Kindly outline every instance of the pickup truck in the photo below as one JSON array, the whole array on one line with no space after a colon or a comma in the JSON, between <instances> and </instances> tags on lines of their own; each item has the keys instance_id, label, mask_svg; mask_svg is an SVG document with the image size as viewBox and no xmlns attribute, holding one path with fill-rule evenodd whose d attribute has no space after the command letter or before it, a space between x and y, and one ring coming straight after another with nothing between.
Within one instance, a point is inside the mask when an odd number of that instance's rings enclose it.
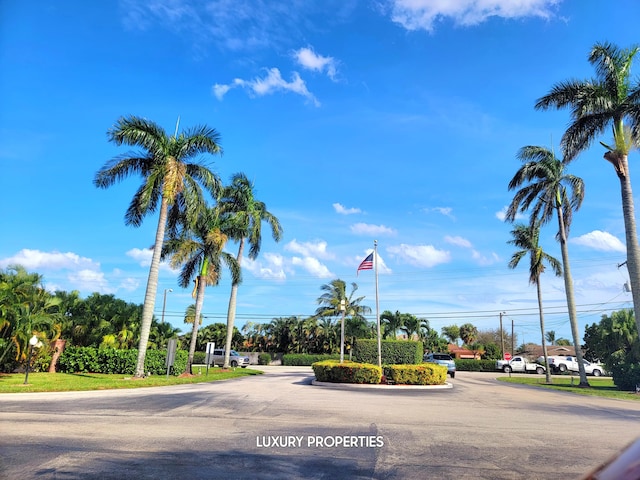
<instances>
[{"instance_id":1,"label":"pickup truck","mask_svg":"<svg viewBox=\"0 0 640 480\"><path fill-rule=\"evenodd\" d=\"M548 356L549 365L551 370L554 372L559 372L563 373L567 371L574 372L579 372L578 361L576 356ZM600 364L588 362L589 361L583 359L586 375L600 376L606 374L604 367ZM544 363L544 357L539 357L537 360L539 363L541 358Z\"/></svg>"},{"instance_id":2,"label":"pickup truck","mask_svg":"<svg viewBox=\"0 0 640 480\"><path fill-rule=\"evenodd\" d=\"M545 367L537 363L533 363L521 356L516 356L509 360L500 360L496 361L496 369L501 370L506 373L514 372L531 373L536 373L541 374L545 373L546 369Z\"/></svg>"}]
</instances>

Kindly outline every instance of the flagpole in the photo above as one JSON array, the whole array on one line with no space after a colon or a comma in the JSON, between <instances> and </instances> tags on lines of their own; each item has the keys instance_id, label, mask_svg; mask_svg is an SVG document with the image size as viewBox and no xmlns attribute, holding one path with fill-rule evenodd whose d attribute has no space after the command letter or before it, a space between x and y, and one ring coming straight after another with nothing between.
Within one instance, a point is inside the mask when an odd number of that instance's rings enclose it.
<instances>
[{"instance_id":1,"label":"flagpole","mask_svg":"<svg viewBox=\"0 0 640 480\"><path fill-rule=\"evenodd\" d=\"M378 283L378 272L377 249L377 240L374 240L374 261L375 283L376 309L377 335L378 362L378 366L381 367L382 366L381 357L381 330L380 323L379 306Z\"/></svg>"}]
</instances>

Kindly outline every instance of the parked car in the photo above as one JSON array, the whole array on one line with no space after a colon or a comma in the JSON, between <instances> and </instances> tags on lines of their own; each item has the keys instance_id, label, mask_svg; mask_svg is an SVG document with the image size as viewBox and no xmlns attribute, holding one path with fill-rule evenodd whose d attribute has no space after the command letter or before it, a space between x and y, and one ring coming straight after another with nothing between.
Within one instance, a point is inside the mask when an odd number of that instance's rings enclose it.
<instances>
[{"instance_id":1,"label":"parked car","mask_svg":"<svg viewBox=\"0 0 640 480\"><path fill-rule=\"evenodd\" d=\"M530 362L524 356L516 356L509 360L500 360L496 361L496 369L501 370L506 373L514 372L543 374L546 370L545 366Z\"/></svg>"},{"instance_id":2,"label":"parked car","mask_svg":"<svg viewBox=\"0 0 640 480\"><path fill-rule=\"evenodd\" d=\"M451 378L455 378L456 367L454 359L449 354L443 353L428 353L423 356L423 361L429 363L433 363L445 366L447 367L447 371Z\"/></svg>"},{"instance_id":3,"label":"parked car","mask_svg":"<svg viewBox=\"0 0 640 480\"><path fill-rule=\"evenodd\" d=\"M231 349L229 357L229 366L235 368L239 366L245 369L249 364L250 360L248 356L242 356L237 352ZM224 364L225 350L221 349L214 349L212 358L210 360L210 364L213 365L223 366Z\"/></svg>"},{"instance_id":4,"label":"parked car","mask_svg":"<svg viewBox=\"0 0 640 480\"><path fill-rule=\"evenodd\" d=\"M563 373L567 371L574 372L579 372L577 357L573 356L548 356L550 369L554 372L558 372ZM593 363L583 359L586 374L588 375L599 376L607 374L606 373L604 366L597 363ZM538 362L544 363L544 355L538 358Z\"/></svg>"}]
</instances>

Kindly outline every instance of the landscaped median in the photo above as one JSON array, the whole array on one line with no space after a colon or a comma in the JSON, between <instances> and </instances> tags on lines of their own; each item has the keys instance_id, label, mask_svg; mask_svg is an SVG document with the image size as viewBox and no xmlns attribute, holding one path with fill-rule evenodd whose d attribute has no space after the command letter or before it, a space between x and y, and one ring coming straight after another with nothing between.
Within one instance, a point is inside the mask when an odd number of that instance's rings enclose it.
<instances>
[{"instance_id":1,"label":"landscaped median","mask_svg":"<svg viewBox=\"0 0 640 480\"><path fill-rule=\"evenodd\" d=\"M446 385L447 368L443 366L429 363L410 365L386 365L382 368L373 364L348 361L341 363L336 360L325 360L311 364L316 378L316 382L325 383L353 384L368 385L405 385L438 386Z\"/></svg>"}]
</instances>

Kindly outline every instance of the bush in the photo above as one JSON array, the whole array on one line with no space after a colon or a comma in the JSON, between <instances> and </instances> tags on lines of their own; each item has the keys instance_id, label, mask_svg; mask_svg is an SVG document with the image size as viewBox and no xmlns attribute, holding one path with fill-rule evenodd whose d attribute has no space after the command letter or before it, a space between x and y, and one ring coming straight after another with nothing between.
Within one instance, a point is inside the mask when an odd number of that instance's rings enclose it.
<instances>
[{"instance_id":1,"label":"bush","mask_svg":"<svg viewBox=\"0 0 640 480\"><path fill-rule=\"evenodd\" d=\"M496 371L496 360L485 360L463 359L455 359L456 369L458 371L466 371L487 372L491 372Z\"/></svg>"},{"instance_id":2,"label":"bush","mask_svg":"<svg viewBox=\"0 0 640 480\"><path fill-rule=\"evenodd\" d=\"M272 360L271 354L269 353L260 353L258 356L258 364L261 365L269 365Z\"/></svg>"},{"instance_id":3,"label":"bush","mask_svg":"<svg viewBox=\"0 0 640 480\"><path fill-rule=\"evenodd\" d=\"M622 363L612 367L612 375L613 381L617 388L624 391L636 391L637 386L640 385L640 364L636 363Z\"/></svg>"},{"instance_id":4,"label":"bush","mask_svg":"<svg viewBox=\"0 0 640 480\"><path fill-rule=\"evenodd\" d=\"M385 377L389 383L409 385L444 385L446 381L447 370L446 366L429 363L424 363L419 365L388 365L384 367Z\"/></svg>"},{"instance_id":5,"label":"bush","mask_svg":"<svg viewBox=\"0 0 640 480\"><path fill-rule=\"evenodd\" d=\"M370 384L379 384L382 377L382 369L376 365L346 361L341 364L335 360L326 360L314 363L312 367L317 380L322 382L343 383Z\"/></svg>"},{"instance_id":6,"label":"bush","mask_svg":"<svg viewBox=\"0 0 640 480\"><path fill-rule=\"evenodd\" d=\"M195 351L194 353L193 362L195 364L206 364L206 352L199 351Z\"/></svg>"},{"instance_id":7,"label":"bush","mask_svg":"<svg viewBox=\"0 0 640 480\"><path fill-rule=\"evenodd\" d=\"M58 371L62 373L98 373L131 375L135 374L138 353L137 349L119 350L108 348L99 349L92 347L76 347L72 346L66 348L58 360ZM165 364L167 350L148 350L145 357L145 373L150 373L156 375L164 375L167 371ZM188 352L178 349L170 374L179 375L185 371L188 356Z\"/></svg>"},{"instance_id":8,"label":"bush","mask_svg":"<svg viewBox=\"0 0 640 480\"><path fill-rule=\"evenodd\" d=\"M310 366L317 362L320 362L326 360L339 360L339 355L337 354L284 354L282 361L282 365L289 366Z\"/></svg>"},{"instance_id":9,"label":"bush","mask_svg":"<svg viewBox=\"0 0 640 480\"><path fill-rule=\"evenodd\" d=\"M420 342L401 340L385 340L381 342L381 355L383 364L418 364L422 363L423 353L423 344ZM363 339L357 339L354 348L354 360L358 362L376 364L378 363L378 357L377 340Z\"/></svg>"}]
</instances>

